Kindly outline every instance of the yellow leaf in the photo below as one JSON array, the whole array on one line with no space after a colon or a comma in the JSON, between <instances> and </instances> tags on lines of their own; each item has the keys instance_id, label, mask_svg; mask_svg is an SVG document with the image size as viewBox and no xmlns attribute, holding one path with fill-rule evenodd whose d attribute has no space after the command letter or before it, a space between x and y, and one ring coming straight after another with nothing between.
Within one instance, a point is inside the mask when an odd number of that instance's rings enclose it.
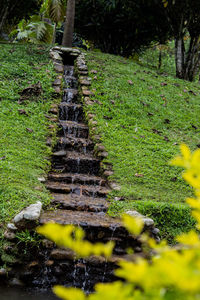
<instances>
[{"instance_id":1,"label":"yellow leaf","mask_svg":"<svg viewBox=\"0 0 200 300\"><path fill-rule=\"evenodd\" d=\"M133 217L129 215L125 214L122 217L122 219L123 223L126 228L131 234L138 235L141 233L144 226L144 223L141 217Z\"/></svg>"},{"instance_id":2,"label":"yellow leaf","mask_svg":"<svg viewBox=\"0 0 200 300\"><path fill-rule=\"evenodd\" d=\"M189 231L191 232L187 233L181 235L176 238L176 240L180 243L185 244L183 245L194 246L200 246L200 242L198 234L194 231Z\"/></svg>"},{"instance_id":3,"label":"yellow leaf","mask_svg":"<svg viewBox=\"0 0 200 300\"><path fill-rule=\"evenodd\" d=\"M189 170L183 173L183 177L185 180L186 181L193 187L196 189L200 189L200 174L199 174L195 171L191 169L192 170Z\"/></svg>"},{"instance_id":4,"label":"yellow leaf","mask_svg":"<svg viewBox=\"0 0 200 300\"><path fill-rule=\"evenodd\" d=\"M180 147L181 152L184 159L185 160L189 160L191 157L191 153L189 147L185 144L181 144Z\"/></svg>"},{"instance_id":5,"label":"yellow leaf","mask_svg":"<svg viewBox=\"0 0 200 300\"><path fill-rule=\"evenodd\" d=\"M76 252L77 256L81 257L85 257L89 256L93 254L96 255L102 255L106 257L107 257L111 256L114 246L115 245L113 241L110 241L106 244L96 243L98 244L93 244L86 240L84 240L84 236L85 236L83 229L72 225L68 225L64 226L59 224L54 224L50 223L44 225L37 228L37 232L44 235L45 236L55 242L58 246L68 248Z\"/></svg>"},{"instance_id":6,"label":"yellow leaf","mask_svg":"<svg viewBox=\"0 0 200 300\"><path fill-rule=\"evenodd\" d=\"M200 211L200 199L196 198L187 198L186 201L189 205L191 207L194 209L199 209Z\"/></svg>"},{"instance_id":7,"label":"yellow leaf","mask_svg":"<svg viewBox=\"0 0 200 300\"><path fill-rule=\"evenodd\" d=\"M83 300L87 299L83 291L75 288L66 288L62 286L54 286L53 291L58 297L64 300Z\"/></svg>"},{"instance_id":8,"label":"yellow leaf","mask_svg":"<svg viewBox=\"0 0 200 300\"><path fill-rule=\"evenodd\" d=\"M178 156L176 157L170 161L170 164L173 165L181 167L185 167L183 166L185 165L183 160L181 156Z\"/></svg>"}]
</instances>

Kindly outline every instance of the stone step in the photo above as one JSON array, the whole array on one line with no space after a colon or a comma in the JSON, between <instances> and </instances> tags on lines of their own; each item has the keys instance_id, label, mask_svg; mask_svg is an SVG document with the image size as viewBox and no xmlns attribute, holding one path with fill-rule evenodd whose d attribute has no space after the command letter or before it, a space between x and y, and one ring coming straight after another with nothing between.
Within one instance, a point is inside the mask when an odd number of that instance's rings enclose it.
<instances>
[{"instance_id":1,"label":"stone step","mask_svg":"<svg viewBox=\"0 0 200 300\"><path fill-rule=\"evenodd\" d=\"M76 152L68 152L65 156L65 151L60 151L55 157L55 152L54 155L54 159L52 163L53 169L57 170L61 170L62 172L73 173L96 175L98 175L100 170L100 161L92 156L88 154L83 154Z\"/></svg>"},{"instance_id":2,"label":"stone step","mask_svg":"<svg viewBox=\"0 0 200 300\"><path fill-rule=\"evenodd\" d=\"M62 158L62 157L67 155L67 151L65 150L58 150L60 151L53 152L52 155L54 158L60 158L58 159Z\"/></svg>"},{"instance_id":3,"label":"stone step","mask_svg":"<svg viewBox=\"0 0 200 300\"><path fill-rule=\"evenodd\" d=\"M67 76L73 76L74 74L74 66L72 65L64 65L64 75Z\"/></svg>"},{"instance_id":4,"label":"stone step","mask_svg":"<svg viewBox=\"0 0 200 300\"><path fill-rule=\"evenodd\" d=\"M58 209L53 211L46 211L41 215L40 222L41 225L48 223L56 223L64 225L72 224L77 226L81 226L84 230L86 239L94 243L99 242L105 243L110 240L114 240L116 244L114 251L114 254L121 255L126 254L126 249L130 247L134 249L141 249L141 241L136 237L131 235L127 231L123 226L120 219L111 218L102 212L96 213L92 212L80 211Z\"/></svg>"},{"instance_id":5,"label":"stone step","mask_svg":"<svg viewBox=\"0 0 200 300\"><path fill-rule=\"evenodd\" d=\"M94 144L91 140L80 138L71 137L71 136L66 137L68 138L62 137L59 139L55 149L58 150L66 150L73 151L75 150L76 152L83 153L85 154L94 150Z\"/></svg>"},{"instance_id":6,"label":"stone step","mask_svg":"<svg viewBox=\"0 0 200 300\"><path fill-rule=\"evenodd\" d=\"M71 76L64 74L64 89L68 88L73 89L78 87L78 82L76 78L77 77Z\"/></svg>"},{"instance_id":7,"label":"stone step","mask_svg":"<svg viewBox=\"0 0 200 300\"><path fill-rule=\"evenodd\" d=\"M59 116L60 120L66 120L78 122L82 122L84 120L84 116L83 109L82 105L78 104L73 104L62 102L61 102L59 106Z\"/></svg>"},{"instance_id":8,"label":"stone step","mask_svg":"<svg viewBox=\"0 0 200 300\"><path fill-rule=\"evenodd\" d=\"M109 189L105 188L106 187L93 186L87 185L73 184L69 184L57 182L49 180L49 181L46 182L46 188L52 192L57 193L72 194L70 195L74 194L81 197L81 196L85 196L93 198L97 197L101 197L105 198L109 192Z\"/></svg>"},{"instance_id":9,"label":"stone step","mask_svg":"<svg viewBox=\"0 0 200 300\"><path fill-rule=\"evenodd\" d=\"M68 137L68 136L80 138L88 138L89 130L88 126L82 123L79 123L71 121L60 121L58 132L58 135L61 136Z\"/></svg>"},{"instance_id":10,"label":"stone step","mask_svg":"<svg viewBox=\"0 0 200 300\"><path fill-rule=\"evenodd\" d=\"M72 103L77 103L78 101L78 90L76 89L64 89L63 92L63 102Z\"/></svg>"},{"instance_id":11,"label":"stone step","mask_svg":"<svg viewBox=\"0 0 200 300\"><path fill-rule=\"evenodd\" d=\"M89 175L91 176L85 175L76 174L66 173L49 173L48 175L48 179L52 181L62 182L66 183L77 184L88 185L92 185L105 186L106 184L106 180L102 179L101 177L95 176Z\"/></svg>"},{"instance_id":12,"label":"stone step","mask_svg":"<svg viewBox=\"0 0 200 300\"><path fill-rule=\"evenodd\" d=\"M76 80L77 82L77 78L75 76L71 75L69 75L69 73L64 71L64 81L65 79L70 80Z\"/></svg>"},{"instance_id":13,"label":"stone step","mask_svg":"<svg viewBox=\"0 0 200 300\"><path fill-rule=\"evenodd\" d=\"M128 254L120 256L118 255L112 255L111 257L107 258L106 258L102 256L95 256L93 255L84 259L84 263L90 265L96 266L103 265L106 263L112 263L116 264L120 262L122 260L130 261L134 261L140 257L141 257L141 253L136 253L138 254ZM69 249L56 248L52 249L49 256L51 260L52 259L58 261L68 260L72 260L74 262L78 262L79 260L76 256L74 252L70 249Z\"/></svg>"},{"instance_id":14,"label":"stone step","mask_svg":"<svg viewBox=\"0 0 200 300\"><path fill-rule=\"evenodd\" d=\"M71 210L84 211L98 212L103 211L103 212L107 211L108 207L108 202L103 198L95 198L83 196L80 197L74 194L59 194L53 193L52 195L53 199L50 202L60 208Z\"/></svg>"}]
</instances>

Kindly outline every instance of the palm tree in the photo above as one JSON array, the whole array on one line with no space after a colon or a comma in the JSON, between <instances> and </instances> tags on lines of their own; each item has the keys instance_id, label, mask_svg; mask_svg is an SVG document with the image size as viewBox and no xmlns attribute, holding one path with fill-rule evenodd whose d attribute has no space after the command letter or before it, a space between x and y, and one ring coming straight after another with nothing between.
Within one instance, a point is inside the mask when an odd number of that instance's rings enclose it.
<instances>
[{"instance_id":1,"label":"palm tree","mask_svg":"<svg viewBox=\"0 0 200 300\"><path fill-rule=\"evenodd\" d=\"M67 4L66 15L66 20L65 24L63 37L62 44L63 46L68 47L72 47L73 37L74 28L75 10L75 0L68 0Z\"/></svg>"},{"instance_id":2,"label":"palm tree","mask_svg":"<svg viewBox=\"0 0 200 300\"><path fill-rule=\"evenodd\" d=\"M44 0L41 7L40 12L43 16L45 18L50 18L50 19L54 24L53 40L52 43L55 43L56 29L58 23L63 21L66 8L65 1L63 0Z\"/></svg>"}]
</instances>

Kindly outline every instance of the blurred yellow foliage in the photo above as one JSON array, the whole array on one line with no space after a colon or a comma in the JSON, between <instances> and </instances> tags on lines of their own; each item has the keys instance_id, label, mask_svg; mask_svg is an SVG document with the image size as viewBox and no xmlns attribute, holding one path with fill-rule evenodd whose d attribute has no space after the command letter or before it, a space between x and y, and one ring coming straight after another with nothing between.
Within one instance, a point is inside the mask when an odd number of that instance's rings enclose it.
<instances>
[{"instance_id":1,"label":"blurred yellow foliage","mask_svg":"<svg viewBox=\"0 0 200 300\"><path fill-rule=\"evenodd\" d=\"M37 232L44 235L49 239L50 239L55 242L58 246L62 247L69 248L75 252L77 257L86 257L92 255L101 255L107 257L111 256L114 247L114 243L115 242L111 241L106 244L96 243L95 245L85 240L84 239L85 234L82 228L71 225L64 226L58 224L50 223L44 225L40 227L38 227Z\"/></svg>"},{"instance_id":2,"label":"blurred yellow foliage","mask_svg":"<svg viewBox=\"0 0 200 300\"><path fill-rule=\"evenodd\" d=\"M61 298L65 300L132 300L145 300L149 299L160 300L160 299L187 300L200 299L200 240L199 235L195 230L183 234L177 237L177 241L181 244L178 248L168 246L166 240L158 244L146 235L141 234L143 226L142 220L125 215L123 218L124 226L133 234L140 234L142 239L147 243L150 248L154 251L155 255L149 260L143 258L139 258L135 261L121 261L118 268L114 273L124 280L106 284L100 283L96 285L95 290L96 292L87 296L80 290L72 288L66 288L58 286L54 287L54 292ZM72 226L58 228L56 224L51 224L39 228L38 232L43 234L54 241L60 246L68 247L77 252L79 256L84 256L92 254L102 254L106 256L110 255L113 245L93 245L83 240L84 234L80 228L77 229ZM177 157L171 162L174 165L184 167L183 177L194 189L195 194L194 198L188 198L186 201L192 209L192 213L197 222L196 228L200 230L200 148L192 153L188 147L184 144L180 146L181 151L181 155ZM72 232L74 232L74 239L72 239Z\"/></svg>"}]
</instances>

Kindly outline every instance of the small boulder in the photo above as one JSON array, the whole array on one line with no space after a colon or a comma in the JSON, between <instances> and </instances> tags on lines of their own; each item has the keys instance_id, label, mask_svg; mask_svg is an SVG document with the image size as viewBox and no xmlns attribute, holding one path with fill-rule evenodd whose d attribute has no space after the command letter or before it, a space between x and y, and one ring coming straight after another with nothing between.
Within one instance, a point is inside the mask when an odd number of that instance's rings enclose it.
<instances>
[{"instance_id":1,"label":"small boulder","mask_svg":"<svg viewBox=\"0 0 200 300\"><path fill-rule=\"evenodd\" d=\"M52 59L60 61L62 61L62 57L60 55L57 51L50 51L50 55Z\"/></svg>"},{"instance_id":2,"label":"small boulder","mask_svg":"<svg viewBox=\"0 0 200 300\"><path fill-rule=\"evenodd\" d=\"M0 271L0 279L2 277L6 277L7 275L7 270L5 268L1 268Z\"/></svg>"},{"instance_id":3,"label":"small boulder","mask_svg":"<svg viewBox=\"0 0 200 300\"><path fill-rule=\"evenodd\" d=\"M149 227L154 225L154 223L153 219L143 216L143 215L136 211L126 211L126 215L127 214L133 217L138 217L142 219L144 223L145 226Z\"/></svg>"},{"instance_id":4,"label":"small boulder","mask_svg":"<svg viewBox=\"0 0 200 300\"><path fill-rule=\"evenodd\" d=\"M17 278L14 278L9 281L9 285L12 287L20 287L24 286L24 284L21 280Z\"/></svg>"},{"instance_id":5,"label":"small boulder","mask_svg":"<svg viewBox=\"0 0 200 300\"><path fill-rule=\"evenodd\" d=\"M110 182L109 184L110 188L114 190L115 191L120 191L121 189L121 187L117 184L113 182Z\"/></svg>"},{"instance_id":6,"label":"small boulder","mask_svg":"<svg viewBox=\"0 0 200 300\"><path fill-rule=\"evenodd\" d=\"M55 63L54 66L54 70L58 73L63 73L64 72L64 68L62 64Z\"/></svg>"},{"instance_id":7,"label":"small boulder","mask_svg":"<svg viewBox=\"0 0 200 300\"><path fill-rule=\"evenodd\" d=\"M12 223L8 223L10 224L7 224L7 229L10 231L16 232L17 231L17 227Z\"/></svg>"},{"instance_id":8,"label":"small boulder","mask_svg":"<svg viewBox=\"0 0 200 300\"><path fill-rule=\"evenodd\" d=\"M131 210L129 211L124 212L128 215L129 215L133 217L138 217L142 218L144 216L138 212L134 210L133 211Z\"/></svg>"},{"instance_id":9,"label":"small boulder","mask_svg":"<svg viewBox=\"0 0 200 300\"><path fill-rule=\"evenodd\" d=\"M14 240L16 236L14 235L16 234L8 230L6 230L4 234L4 238L10 241Z\"/></svg>"},{"instance_id":10,"label":"small boulder","mask_svg":"<svg viewBox=\"0 0 200 300\"><path fill-rule=\"evenodd\" d=\"M53 86L60 86L61 84L61 79L57 79L53 82Z\"/></svg>"},{"instance_id":11,"label":"small boulder","mask_svg":"<svg viewBox=\"0 0 200 300\"><path fill-rule=\"evenodd\" d=\"M39 201L34 204L32 204L23 210L18 214L14 217L13 221L16 227L22 229L29 229L33 228L37 225L37 221L39 220L42 208L42 203Z\"/></svg>"},{"instance_id":12,"label":"small boulder","mask_svg":"<svg viewBox=\"0 0 200 300\"><path fill-rule=\"evenodd\" d=\"M150 227L148 226L153 226L154 224L154 223L153 219L147 217L143 217L143 221L145 225L145 226Z\"/></svg>"}]
</instances>

